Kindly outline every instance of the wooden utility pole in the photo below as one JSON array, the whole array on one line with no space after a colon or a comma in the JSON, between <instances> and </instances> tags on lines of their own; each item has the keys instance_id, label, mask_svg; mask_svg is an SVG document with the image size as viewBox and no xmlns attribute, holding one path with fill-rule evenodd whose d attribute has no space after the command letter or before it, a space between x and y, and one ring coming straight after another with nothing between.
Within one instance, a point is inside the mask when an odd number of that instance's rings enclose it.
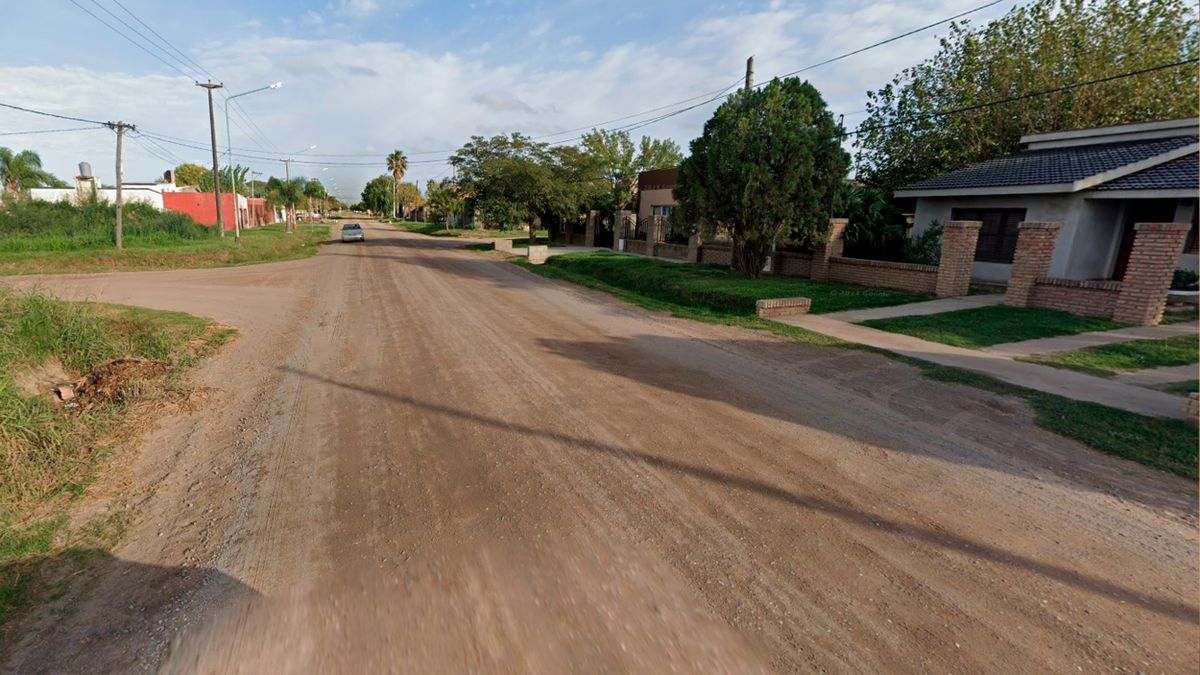
<instances>
[{"instance_id":1,"label":"wooden utility pole","mask_svg":"<svg viewBox=\"0 0 1200 675\"><path fill-rule=\"evenodd\" d=\"M750 91L753 86L753 71L754 57L753 55L748 58L746 63L745 86L745 91Z\"/></svg>"},{"instance_id":2,"label":"wooden utility pole","mask_svg":"<svg viewBox=\"0 0 1200 675\"><path fill-rule=\"evenodd\" d=\"M196 82L196 86L207 89L210 124L214 188L216 212L220 236L224 238L225 232L221 194L217 142L212 93L214 89L222 88L223 84L210 82L204 83Z\"/></svg>"},{"instance_id":3,"label":"wooden utility pole","mask_svg":"<svg viewBox=\"0 0 1200 675\"><path fill-rule=\"evenodd\" d=\"M286 205L285 216L285 228L288 233L294 232L293 213L295 208L290 205ZM292 161L290 158L281 160L285 166L285 182L290 184L290 162Z\"/></svg>"},{"instance_id":4,"label":"wooden utility pole","mask_svg":"<svg viewBox=\"0 0 1200 675\"><path fill-rule=\"evenodd\" d=\"M123 136L126 129L137 130L134 125L119 121L114 123L109 123L109 127L115 130L117 135L116 144L116 159L115 164L116 178L115 187L116 191L115 204L115 243L118 250L123 249L123 193L122 189L123 177Z\"/></svg>"}]
</instances>

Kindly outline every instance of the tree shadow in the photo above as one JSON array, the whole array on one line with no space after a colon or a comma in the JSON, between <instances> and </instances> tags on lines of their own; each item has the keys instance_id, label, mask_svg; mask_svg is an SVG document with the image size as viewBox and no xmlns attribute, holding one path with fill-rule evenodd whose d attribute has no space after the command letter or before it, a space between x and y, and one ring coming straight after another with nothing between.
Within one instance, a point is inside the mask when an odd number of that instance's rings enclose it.
<instances>
[{"instance_id":1,"label":"tree shadow","mask_svg":"<svg viewBox=\"0 0 1200 675\"><path fill-rule=\"evenodd\" d=\"M259 597L258 592L232 577L214 569L189 566L161 566L124 560L97 548L71 548L48 556L0 565L0 580L21 578L16 604L0 629L0 672L124 672L157 663L163 658L184 621L207 615L234 600Z\"/></svg>"},{"instance_id":2,"label":"tree shadow","mask_svg":"<svg viewBox=\"0 0 1200 675\"><path fill-rule=\"evenodd\" d=\"M617 460L637 462L668 473L684 475L707 481L725 489L736 490L835 518L847 525L891 534L916 543L1032 573L1061 584L1137 606L1161 615L1189 622L1195 622L1198 609L1195 605L1145 593L1110 581L1009 551L946 531L891 519L816 496L792 491L772 483L582 437L493 417L376 388L337 380L314 373L280 365L282 371L326 385L372 396L396 405L410 407L427 414L440 415L493 431L550 440L568 450L600 455Z\"/></svg>"}]
</instances>

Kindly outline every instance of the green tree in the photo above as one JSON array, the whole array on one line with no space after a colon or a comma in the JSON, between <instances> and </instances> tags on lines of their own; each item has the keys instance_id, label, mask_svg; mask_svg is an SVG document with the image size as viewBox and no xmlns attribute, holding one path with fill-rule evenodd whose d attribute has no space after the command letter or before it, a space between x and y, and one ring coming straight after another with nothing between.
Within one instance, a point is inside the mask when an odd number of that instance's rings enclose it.
<instances>
[{"instance_id":1,"label":"green tree","mask_svg":"<svg viewBox=\"0 0 1200 675\"><path fill-rule=\"evenodd\" d=\"M936 111L967 107L1195 58L1200 35L1194 6L1178 0L1035 0L974 31L968 23L953 24L935 56L898 74L890 84L868 94L868 116L859 127L857 162L859 178L890 193L897 187L1015 151L1023 134L1193 116L1199 106L1197 68L1192 64L952 115L934 115Z\"/></svg>"},{"instance_id":2,"label":"green tree","mask_svg":"<svg viewBox=\"0 0 1200 675\"><path fill-rule=\"evenodd\" d=\"M314 201L319 201L324 199L327 194L326 190L322 183L317 179L310 179L305 183L303 191L308 201L308 209L311 217L312 212L315 210L314 205Z\"/></svg>"},{"instance_id":3,"label":"green tree","mask_svg":"<svg viewBox=\"0 0 1200 675\"><path fill-rule=\"evenodd\" d=\"M175 177L176 185L183 186L192 186L199 187L204 180L208 180L211 182L210 170L197 164L191 163L186 163L180 165L175 168Z\"/></svg>"},{"instance_id":4,"label":"green tree","mask_svg":"<svg viewBox=\"0 0 1200 675\"><path fill-rule=\"evenodd\" d=\"M403 152L397 149L388 155L387 160L387 168L391 172L393 179L393 199L392 201L394 210L392 214L394 218L400 217L399 206L403 203L399 198L399 193L400 185L406 172L408 164L408 160Z\"/></svg>"},{"instance_id":5,"label":"green tree","mask_svg":"<svg viewBox=\"0 0 1200 675\"><path fill-rule=\"evenodd\" d=\"M463 200L460 194L459 187L449 180L437 181L431 179L427 182L426 191L426 205L430 218L438 220L463 211Z\"/></svg>"},{"instance_id":6,"label":"green tree","mask_svg":"<svg viewBox=\"0 0 1200 675\"><path fill-rule=\"evenodd\" d=\"M393 199L396 189L394 178L390 175L383 175L370 180L361 192L361 205L375 214L395 213L394 203Z\"/></svg>"},{"instance_id":7,"label":"green tree","mask_svg":"<svg viewBox=\"0 0 1200 675\"><path fill-rule=\"evenodd\" d=\"M305 188L307 182L303 177L297 177L287 181L272 176L267 182L267 189L266 198L268 203L276 208L281 207L287 209L287 228L290 233L295 230L295 211L306 201Z\"/></svg>"},{"instance_id":8,"label":"green tree","mask_svg":"<svg viewBox=\"0 0 1200 675\"><path fill-rule=\"evenodd\" d=\"M580 147L610 186L603 196L602 203L595 205L598 209L608 212L630 208L635 200L638 173L648 170L678 166L684 157L674 141L653 139L644 135L636 146L627 131L612 132L601 129L596 129L582 136Z\"/></svg>"},{"instance_id":9,"label":"green tree","mask_svg":"<svg viewBox=\"0 0 1200 675\"><path fill-rule=\"evenodd\" d=\"M35 151L25 150L17 153L6 147L0 147L0 182L3 186L4 194L15 198L26 192L31 188L49 186L56 187L65 187L64 183L43 169L41 158Z\"/></svg>"},{"instance_id":10,"label":"green tree","mask_svg":"<svg viewBox=\"0 0 1200 675\"><path fill-rule=\"evenodd\" d=\"M682 162L675 191L681 222L711 230L727 230L733 239L733 267L752 278L759 276L773 245L780 237L797 244L812 243L828 231L828 219L837 212L844 197L843 185L849 166L849 155L839 146L843 132L816 88L795 78L772 81L760 89L738 92L721 105L704 127L702 136L692 142L690 156Z\"/></svg>"},{"instance_id":11,"label":"green tree","mask_svg":"<svg viewBox=\"0 0 1200 675\"><path fill-rule=\"evenodd\" d=\"M407 216L412 210L417 208L424 204L424 199L418 187L415 183L402 183L397 186L396 195L400 207L398 210L401 217Z\"/></svg>"},{"instance_id":12,"label":"green tree","mask_svg":"<svg viewBox=\"0 0 1200 675\"><path fill-rule=\"evenodd\" d=\"M240 194L247 194L248 186L246 179L250 168L239 165L220 167L221 183L221 192L226 193L236 192ZM215 187L212 178L212 172L206 170L201 177L197 187L203 192L213 192Z\"/></svg>"}]
</instances>

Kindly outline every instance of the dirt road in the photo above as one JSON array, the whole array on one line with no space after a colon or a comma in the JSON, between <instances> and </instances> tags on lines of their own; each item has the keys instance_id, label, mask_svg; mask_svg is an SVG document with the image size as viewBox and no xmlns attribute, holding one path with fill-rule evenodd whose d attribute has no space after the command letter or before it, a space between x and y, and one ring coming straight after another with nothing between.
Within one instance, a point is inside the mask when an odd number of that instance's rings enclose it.
<instances>
[{"instance_id":1,"label":"dirt road","mask_svg":"<svg viewBox=\"0 0 1200 675\"><path fill-rule=\"evenodd\" d=\"M243 335L197 375L208 394L195 411L172 414L95 490L98 500L126 500L137 516L123 544L61 596L9 628L2 664L5 671L404 671L663 672L668 671L1195 672L1199 657L1196 489L1191 483L1097 454L1033 426L1024 404L971 389L926 381L910 368L870 354L802 345L751 332L652 315L589 291L548 281L460 246L371 225L365 245L330 245L312 260L246 268L38 279L62 295L185 310L237 325Z\"/></svg>"}]
</instances>

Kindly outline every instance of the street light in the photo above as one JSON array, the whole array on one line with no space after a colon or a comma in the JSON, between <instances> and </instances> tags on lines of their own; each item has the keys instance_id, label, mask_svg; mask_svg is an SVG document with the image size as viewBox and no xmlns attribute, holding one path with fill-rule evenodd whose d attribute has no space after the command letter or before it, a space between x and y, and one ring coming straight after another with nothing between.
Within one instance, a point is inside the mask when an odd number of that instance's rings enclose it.
<instances>
[{"instance_id":1,"label":"street light","mask_svg":"<svg viewBox=\"0 0 1200 675\"><path fill-rule=\"evenodd\" d=\"M279 81L272 84L230 96L225 101L224 105L226 121L227 141L227 166L232 167L232 154L231 139L229 106L231 101L237 98L263 91L277 89L283 86L283 82ZM240 244L240 218L237 206L236 182L232 188L234 204L235 236L236 243ZM231 169L231 179L234 179L232 168Z\"/></svg>"},{"instance_id":2,"label":"street light","mask_svg":"<svg viewBox=\"0 0 1200 675\"><path fill-rule=\"evenodd\" d=\"M304 149L291 153L290 153L288 157L280 160L285 166L285 181L290 183L290 163L293 155L299 155L317 148L317 144L313 144ZM288 231L291 232L292 228L290 224L292 213L289 211L289 226Z\"/></svg>"}]
</instances>

